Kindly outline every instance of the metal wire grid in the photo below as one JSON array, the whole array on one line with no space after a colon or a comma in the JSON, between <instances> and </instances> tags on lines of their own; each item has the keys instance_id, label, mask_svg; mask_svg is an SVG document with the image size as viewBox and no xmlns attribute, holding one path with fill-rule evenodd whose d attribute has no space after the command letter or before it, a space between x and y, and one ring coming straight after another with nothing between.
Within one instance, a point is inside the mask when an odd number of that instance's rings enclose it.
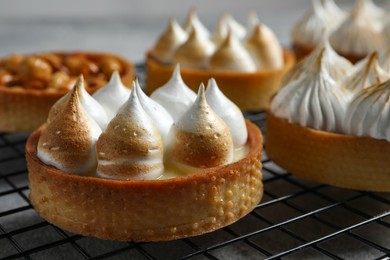
<instances>
[{"instance_id":1,"label":"metal wire grid","mask_svg":"<svg viewBox=\"0 0 390 260\"><path fill-rule=\"evenodd\" d=\"M265 190L263 201L250 214L234 224L217 231L201 236L168 242L142 243L104 241L67 232L49 224L34 211L28 199L28 182L24 150L27 134L1 134L0 142L0 258L9 259L23 258L28 259L164 259L290 259L314 258L327 259L390 259L390 193L374 193L340 189L321 184L306 181L289 174L269 160L264 153L263 168ZM264 129L265 113L247 115L247 117Z\"/></svg>"}]
</instances>

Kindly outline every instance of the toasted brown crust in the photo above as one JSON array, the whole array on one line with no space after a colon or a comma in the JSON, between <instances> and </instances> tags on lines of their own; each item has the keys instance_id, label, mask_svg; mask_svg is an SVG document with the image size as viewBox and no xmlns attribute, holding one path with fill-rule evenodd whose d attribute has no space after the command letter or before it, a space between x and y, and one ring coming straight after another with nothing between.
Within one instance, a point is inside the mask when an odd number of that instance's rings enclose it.
<instances>
[{"instance_id":1,"label":"toasted brown crust","mask_svg":"<svg viewBox=\"0 0 390 260\"><path fill-rule=\"evenodd\" d=\"M63 90L59 91L51 91L36 89L28 89L21 87L9 87L0 85L0 132L10 132L23 131L30 132L36 129L45 122L49 111L53 104L61 97L67 93ZM112 54L104 53L85 52L86 56L98 60L104 57L113 57L121 62L123 66L123 70L121 76L122 80L126 85L130 85L134 75L134 69L132 64L123 58ZM89 94L98 89L87 89ZM61 55L66 53L57 53Z\"/></svg>"},{"instance_id":2,"label":"toasted brown crust","mask_svg":"<svg viewBox=\"0 0 390 260\"><path fill-rule=\"evenodd\" d=\"M390 191L390 162L389 158L390 150L390 142L367 137L358 137L321 131L303 127L297 124L291 124L287 120L276 117L272 113L268 111L267 116L267 126L266 147L268 156L278 164L292 173L308 179L340 187L363 190L380 191Z\"/></svg>"},{"instance_id":3,"label":"toasted brown crust","mask_svg":"<svg viewBox=\"0 0 390 260\"><path fill-rule=\"evenodd\" d=\"M218 85L222 92L240 108L247 111L256 111L265 109L270 97L279 89L281 80L284 75L295 63L295 58L292 52L284 50L284 56L285 64L283 68L279 70L265 70L252 73L236 72L217 71L181 68L181 75L186 84L192 89L197 92L201 82L207 84L208 80L212 77L218 82ZM149 94L166 83L171 77L174 67L169 65L159 63L148 53L146 64L147 68L146 90Z\"/></svg>"},{"instance_id":4,"label":"toasted brown crust","mask_svg":"<svg viewBox=\"0 0 390 260\"><path fill-rule=\"evenodd\" d=\"M263 193L261 167L262 137L259 129L248 121L247 125L249 134L248 141L250 152L245 158L235 163L220 167L211 168L189 176L165 180L143 181L120 181L66 174L54 168L42 163L36 155L37 143L41 132L41 128L34 132L27 141L26 148L26 156L28 165L30 184L30 198L34 207L47 221L72 232L104 239L117 240L148 241L169 240L198 235L215 230L234 222L248 213L259 203Z\"/></svg>"}]
</instances>

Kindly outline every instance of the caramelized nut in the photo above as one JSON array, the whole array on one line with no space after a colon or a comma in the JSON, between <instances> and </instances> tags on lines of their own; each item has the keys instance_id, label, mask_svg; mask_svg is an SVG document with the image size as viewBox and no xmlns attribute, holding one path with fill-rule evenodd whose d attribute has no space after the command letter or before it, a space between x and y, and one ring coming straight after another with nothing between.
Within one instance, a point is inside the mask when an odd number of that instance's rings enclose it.
<instances>
[{"instance_id":1,"label":"caramelized nut","mask_svg":"<svg viewBox=\"0 0 390 260\"><path fill-rule=\"evenodd\" d=\"M79 76L77 75L83 74L85 78L86 76L87 78L90 74L94 74L97 73L99 69L97 65L83 57L75 56L77 55L71 55L73 56L66 57L65 60L65 66L67 66L70 71L70 74L74 76Z\"/></svg>"},{"instance_id":2,"label":"caramelized nut","mask_svg":"<svg viewBox=\"0 0 390 260\"><path fill-rule=\"evenodd\" d=\"M47 87L49 88L47 89L69 89L73 86L69 86L70 77L65 73L60 71L54 73L49 82Z\"/></svg>"},{"instance_id":3,"label":"caramelized nut","mask_svg":"<svg viewBox=\"0 0 390 260\"><path fill-rule=\"evenodd\" d=\"M2 65L4 68L5 69L15 74L19 71L20 66L23 60L23 56L19 54L12 54L3 60Z\"/></svg>"},{"instance_id":4,"label":"caramelized nut","mask_svg":"<svg viewBox=\"0 0 390 260\"><path fill-rule=\"evenodd\" d=\"M0 84L1 86L6 85L8 85L10 81L11 82L13 78L11 73L8 71L4 70L0 70Z\"/></svg>"},{"instance_id":5,"label":"caramelized nut","mask_svg":"<svg viewBox=\"0 0 390 260\"><path fill-rule=\"evenodd\" d=\"M29 57L22 62L20 68L20 74L23 79L27 81L28 80L34 80L32 79L39 80L47 83L52 75L52 68L47 62L40 58L32 56L33 57Z\"/></svg>"},{"instance_id":6,"label":"caramelized nut","mask_svg":"<svg viewBox=\"0 0 390 260\"><path fill-rule=\"evenodd\" d=\"M107 78L110 78L112 74L114 71L118 71L119 75L122 71L122 66L120 62L117 59L109 57L107 58L103 58L100 63L100 67L102 71Z\"/></svg>"}]
</instances>

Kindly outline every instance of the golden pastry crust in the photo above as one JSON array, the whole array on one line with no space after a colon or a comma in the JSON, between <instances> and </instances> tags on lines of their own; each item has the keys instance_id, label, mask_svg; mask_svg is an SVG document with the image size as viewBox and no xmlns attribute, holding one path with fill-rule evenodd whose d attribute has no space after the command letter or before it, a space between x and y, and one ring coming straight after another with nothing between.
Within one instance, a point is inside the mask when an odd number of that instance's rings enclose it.
<instances>
[{"instance_id":1,"label":"golden pastry crust","mask_svg":"<svg viewBox=\"0 0 390 260\"><path fill-rule=\"evenodd\" d=\"M285 74L295 63L295 58L292 52L284 50L284 57L285 63L283 68L279 70L264 70L251 73L224 71L216 71L196 69L181 68L181 75L186 84L195 91L197 91L201 82L206 83L212 76L218 82L218 86L224 94L242 110L251 111L256 111L265 109L270 97L279 89L282 78ZM174 67L170 65L160 63L156 60L148 53L146 62L147 70L146 89L149 94L166 83L171 77Z\"/></svg>"},{"instance_id":2,"label":"golden pastry crust","mask_svg":"<svg viewBox=\"0 0 390 260\"><path fill-rule=\"evenodd\" d=\"M43 126L32 134L26 143L26 156L28 165L30 184L30 199L34 207L47 221L72 232L104 239L130 241L149 241L170 240L203 234L230 224L247 214L254 209L261 199L263 192L261 168L262 138L260 130L247 120L249 153L246 157L234 163L220 167L210 168L190 176L164 180L140 181L122 181L80 176L64 173L59 170L42 163L37 156L37 145Z\"/></svg>"},{"instance_id":3,"label":"golden pastry crust","mask_svg":"<svg viewBox=\"0 0 390 260\"><path fill-rule=\"evenodd\" d=\"M297 124L291 124L287 120L276 117L269 110L267 113L267 129L266 142L267 156L278 164L292 173L311 180L340 187L362 190L379 191L390 191L390 161L388 157L390 153L390 142L367 137L358 137L316 130L303 127Z\"/></svg>"},{"instance_id":4,"label":"golden pastry crust","mask_svg":"<svg viewBox=\"0 0 390 260\"><path fill-rule=\"evenodd\" d=\"M35 88L31 86L25 86L20 82L20 86L14 85L10 86L0 82L0 132L12 132L23 131L30 132L36 129L45 122L49 111L53 104L61 97L67 93L68 89L63 88L55 89L42 88L42 86ZM132 64L123 58L112 54L104 53L95 53L91 52L73 53L53 53L54 54L62 57L68 55L82 55L90 60L94 61L101 66L101 73L106 74L112 69L108 63L110 59L120 62L122 71L121 78L125 85L130 85L133 78L134 68ZM97 82L93 82L85 87L89 93L92 93L103 85ZM23 83L36 84L38 80L32 80ZM52 55L52 53L44 53L45 54L30 54L39 56L40 55ZM62 66L60 63L52 66L54 68L58 65ZM109 76L105 75L105 78L108 82ZM19 78L19 75L14 75L15 78Z\"/></svg>"}]
</instances>

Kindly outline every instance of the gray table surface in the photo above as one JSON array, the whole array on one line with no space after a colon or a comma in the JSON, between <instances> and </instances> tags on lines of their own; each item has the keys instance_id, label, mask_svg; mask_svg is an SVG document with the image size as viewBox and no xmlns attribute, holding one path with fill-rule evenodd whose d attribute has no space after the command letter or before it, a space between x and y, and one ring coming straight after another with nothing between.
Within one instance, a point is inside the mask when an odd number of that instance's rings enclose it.
<instances>
[{"instance_id":1,"label":"gray table surface","mask_svg":"<svg viewBox=\"0 0 390 260\"><path fill-rule=\"evenodd\" d=\"M35 1L23 0L8 0L0 2L0 57L12 53L24 53L53 50L91 50L106 51L120 54L137 63L142 62L146 51L154 42L157 36L165 27L170 16L182 21L190 7L195 6L201 19L208 28L214 29L218 17L227 12L233 14L239 22L245 24L247 15L251 11L256 11L261 20L273 29L284 46L289 46L289 33L293 23L310 7L310 0L245 0L241 1L233 0L218 1L194 0L184 1L164 0L166 1L148 0L137 1L115 0L110 1L98 0L72 1L61 1L39 0ZM372 255L363 248L353 253L351 258L358 259L372 258ZM10 197L8 201L0 201L0 212L11 205L19 203ZM234 252L219 252L222 259L237 258ZM85 243L97 248L100 242L88 238ZM354 1L344 0L337 2L343 6L349 5ZM9 223L26 221L22 218L20 219L8 220ZM163 251L163 244L156 248L151 250ZM382 237L389 242L388 237ZM305 255L299 255L297 260ZM285 214L282 209L280 213ZM32 215L37 214L31 211ZM40 235L36 234L32 237Z\"/></svg>"}]
</instances>

